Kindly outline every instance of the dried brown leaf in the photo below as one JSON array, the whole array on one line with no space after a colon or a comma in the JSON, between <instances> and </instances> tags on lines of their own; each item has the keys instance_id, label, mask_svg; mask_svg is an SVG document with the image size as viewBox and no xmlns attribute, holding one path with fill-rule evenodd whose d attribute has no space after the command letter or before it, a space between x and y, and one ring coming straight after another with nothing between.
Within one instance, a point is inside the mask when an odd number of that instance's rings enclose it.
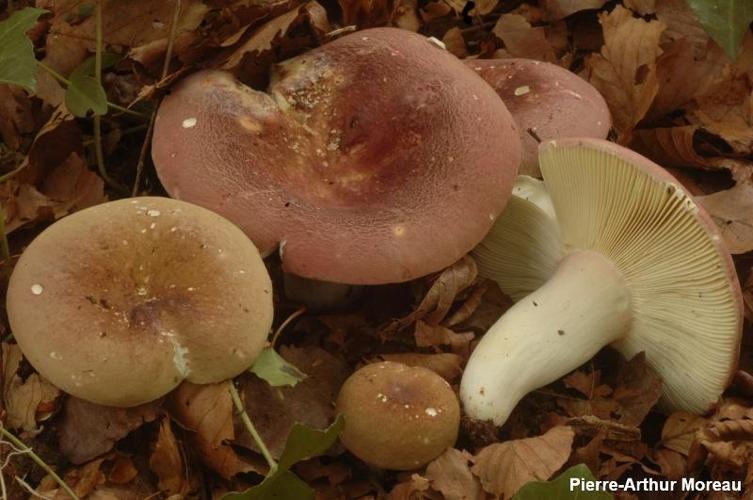
<instances>
[{"instance_id":1,"label":"dried brown leaf","mask_svg":"<svg viewBox=\"0 0 753 500\"><path fill-rule=\"evenodd\" d=\"M421 500L429 498L428 494L430 483L428 479L418 474L414 473L406 480L397 484L390 492L387 496L387 500Z\"/></svg>"},{"instance_id":2,"label":"dried brown leaf","mask_svg":"<svg viewBox=\"0 0 753 500\"><path fill-rule=\"evenodd\" d=\"M687 457L689 453L697 432L707 425L707 419L687 412L679 411L674 413L665 421L661 436L661 443L663 447L681 454Z\"/></svg>"},{"instance_id":3,"label":"dried brown leaf","mask_svg":"<svg viewBox=\"0 0 753 500\"><path fill-rule=\"evenodd\" d=\"M442 494L446 500L483 500L485 497L478 479L472 474L469 464L472 458L470 453L453 448L450 448L428 465L424 476L431 481L431 487Z\"/></svg>"},{"instance_id":4,"label":"dried brown leaf","mask_svg":"<svg viewBox=\"0 0 753 500\"><path fill-rule=\"evenodd\" d=\"M672 450L664 448L652 451L650 456L652 461L658 465L662 474L671 480L678 480L683 477L687 476L687 457L682 454Z\"/></svg>"},{"instance_id":5,"label":"dried brown leaf","mask_svg":"<svg viewBox=\"0 0 753 500\"><path fill-rule=\"evenodd\" d=\"M59 430L60 438L59 442L61 451L73 464L79 464L101 455L111 450L115 443L145 423L152 421L156 418L161 401L158 401L131 408L115 408L98 405L73 397L68 397L64 406L62 420Z\"/></svg>"},{"instance_id":6,"label":"dried brown leaf","mask_svg":"<svg viewBox=\"0 0 753 500\"><path fill-rule=\"evenodd\" d=\"M228 479L240 472L257 470L253 465L241 459L227 443L235 438L233 422L233 406L227 382L205 385L196 385L184 381L171 395L171 414L182 425L188 429L194 431L193 442L200 457L205 464L223 477Z\"/></svg>"},{"instance_id":7,"label":"dried brown leaf","mask_svg":"<svg viewBox=\"0 0 753 500\"><path fill-rule=\"evenodd\" d=\"M644 16L655 13L656 7L656 0L625 0L624 5L634 11Z\"/></svg>"},{"instance_id":8,"label":"dried brown leaf","mask_svg":"<svg viewBox=\"0 0 753 500\"><path fill-rule=\"evenodd\" d=\"M189 481L185 476L185 472L183 458L178 446L176 439L171 427L171 423L169 417L164 417L160 423L160 430L153 450L149 458L149 464L150 468L159 479L158 487L164 493L168 495L182 495L188 492L189 486Z\"/></svg>"},{"instance_id":9,"label":"dried brown leaf","mask_svg":"<svg viewBox=\"0 0 753 500\"><path fill-rule=\"evenodd\" d=\"M51 413L55 408L54 402L60 394L60 390L36 373L33 373L23 381L18 373L23 356L19 347L15 344L2 343L2 362L3 398L6 415L5 425L13 430L19 428L28 433L38 431L38 422Z\"/></svg>"},{"instance_id":10,"label":"dried brown leaf","mask_svg":"<svg viewBox=\"0 0 753 500\"><path fill-rule=\"evenodd\" d=\"M450 353L425 354L417 353L396 353L394 354L380 354L379 356L382 360L398 362L413 367L418 366L430 369L438 374L452 384L462 373L462 357L456 354Z\"/></svg>"},{"instance_id":11,"label":"dried brown leaf","mask_svg":"<svg viewBox=\"0 0 753 500\"><path fill-rule=\"evenodd\" d=\"M613 121L620 142L628 142L633 129L648 111L658 91L659 86L655 64L662 51L658 43L666 25L659 21L646 21L633 17L632 12L619 5L609 13L600 13L599 20L602 25L605 42L600 54L593 54L587 58L586 63L590 71L589 81L604 95L612 114Z\"/></svg>"},{"instance_id":12,"label":"dried brown leaf","mask_svg":"<svg viewBox=\"0 0 753 500\"><path fill-rule=\"evenodd\" d=\"M564 465L570 455L574 437L573 429L566 426L556 426L540 436L493 444L481 450L474 458L475 463L471 470L480 478L484 490L494 495L510 498L527 482L535 480L547 480Z\"/></svg>"},{"instance_id":13,"label":"dried brown leaf","mask_svg":"<svg viewBox=\"0 0 753 500\"><path fill-rule=\"evenodd\" d=\"M541 0L541 4L547 20L553 21L562 19L575 13L583 10L600 9L606 2L606 0Z\"/></svg>"},{"instance_id":14,"label":"dried brown leaf","mask_svg":"<svg viewBox=\"0 0 753 500\"><path fill-rule=\"evenodd\" d=\"M137 477L139 472L136 468L131 458L126 456L117 456L114 460L108 475L108 481L114 484L121 485L129 483Z\"/></svg>"},{"instance_id":15,"label":"dried brown leaf","mask_svg":"<svg viewBox=\"0 0 753 500\"><path fill-rule=\"evenodd\" d=\"M442 42L445 44L445 48L454 55L459 58L464 58L469 54L461 30L457 26L448 30L442 38Z\"/></svg>"},{"instance_id":16,"label":"dried brown leaf","mask_svg":"<svg viewBox=\"0 0 753 500\"><path fill-rule=\"evenodd\" d=\"M464 358L468 357L470 349L470 343L475 337L474 333L470 332L465 332L457 333L450 329L440 325L433 326L420 320L416 322L415 337L415 342L418 347L427 347L450 346L454 353L458 354Z\"/></svg>"},{"instance_id":17,"label":"dried brown leaf","mask_svg":"<svg viewBox=\"0 0 753 500\"><path fill-rule=\"evenodd\" d=\"M717 225L730 252L734 254L741 254L753 250L753 185L749 182L740 182L732 188L705 196L695 198L706 210Z\"/></svg>"},{"instance_id":18,"label":"dried brown leaf","mask_svg":"<svg viewBox=\"0 0 753 500\"><path fill-rule=\"evenodd\" d=\"M649 366L646 360L645 353L642 352L636 355L621 368L616 379L621 383L615 389L611 397L620 404L619 415L619 423L629 426L639 426L653 406L658 402L662 389L662 381L654 369Z\"/></svg>"},{"instance_id":19,"label":"dried brown leaf","mask_svg":"<svg viewBox=\"0 0 753 500\"><path fill-rule=\"evenodd\" d=\"M499 18L492 31L495 35L504 42L506 51L513 57L521 57L552 62L556 60L553 50L546 37L546 33L543 27L534 27L520 14L504 14Z\"/></svg>"}]
</instances>

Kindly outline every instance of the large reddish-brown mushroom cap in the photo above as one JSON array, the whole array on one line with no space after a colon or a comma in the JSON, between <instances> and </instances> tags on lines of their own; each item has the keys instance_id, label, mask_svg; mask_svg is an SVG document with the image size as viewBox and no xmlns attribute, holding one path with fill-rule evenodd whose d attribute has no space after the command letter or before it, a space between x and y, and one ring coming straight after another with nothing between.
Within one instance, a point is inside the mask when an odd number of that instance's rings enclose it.
<instances>
[{"instance_id":1,"label":"large reddish-brown mushroom cap","mask_svg":"<svg viewBox=\"0 0 753 500\"><path fill-rule=\"evenodd\" d=\"M27 359L43 376L68 393L93 402L111 406L134 406L160 397L185 380L200 383L216 382L238 375L253 363L266 341L272 320L271 282L257 249L243 232L227 220L203 208L170 198L145 197L116 201L89 208L62 219L45 230L26 248L15 268L8 287L7 310L12 332Z\"/></svg>"},{"instance_id":2,"label":"large reddish-brown mushroom cap","mask_svg":"<svg viewBox=\"0 0 753 500\"><path fill-rule=\"evenodd\" d=\"M492 60L474 60L466 62L495 89L512 114L518 126L523 146L523 157L520 168L520 174L540 176L538 165L538 143L545 140L569 137L590 137L600 139L607 138L611 125L611 116L605 100L595 88L586 81L564 68L553 64L534 60L513 58Z\"/></svg>"},{"instance_id":3,"label":"large reddish-brown mushroom cap","mask_svg":"<svg viewBox=\"0 0 753 500\"><path fill-rule=\"evenodd\" d=\"M252 90L222 71L202 71L182 81L161 104L156 122L152 153L159 176L171 196L202 205L235 221L265 254L279 247L285 270L309 278L355 284L373 284L404 281L433 272L457 260L483 238L509 197L520 157L519 136L509 112L490 86L455 57L415 33L381 27L349 35L277 66L267 93Z\"/></svg>"}]
</instances>

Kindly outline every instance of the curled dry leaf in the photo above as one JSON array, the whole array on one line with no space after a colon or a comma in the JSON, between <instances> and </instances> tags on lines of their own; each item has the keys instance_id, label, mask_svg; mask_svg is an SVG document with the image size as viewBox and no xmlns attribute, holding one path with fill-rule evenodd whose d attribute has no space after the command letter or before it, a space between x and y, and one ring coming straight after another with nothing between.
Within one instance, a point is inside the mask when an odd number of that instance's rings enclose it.
<instances>
[{"instance_id":1,"label":"curled dry leaf","mask_svg":"<svg viewBox=\"0 0 753 500\"><path fill-rule=\"evenodd\" d=\"M442 41L445 45L446 49L458 58L464 58L468 56L468 51L461 30L456 27L448 30L443 37Z\"/></svg>"},{"instance_id":2,"label":"curled dry leaf","mask_svg":"<svg viewBox=\"0 0 753 500\"><path fill-rule=\"evenodd\" d=\"M424 354L418 353L396 353L394 354L382 354L379 356L382 360L398 362L413 367L418 366L430 369L438 374L450 383L453 383L459 377L462 372L462 368L463 358L457 354L451 353Z\"/></svg>"},{"instance_id":3,"label":"curled dry leaf","mask_svg":"<svg viewBox=\"0 0 753 500\"><path fill-rule=\"evenodd\" d=\"M433 461L427 467L425 475L431 482L431 487L442 494L446 500L483 500L485 497L478 479L472 474L469 464L472 458L470 453L453 448L449 449Z\"/></svg>"},{"instance_id":4,"label":"curled dry leaf","mask_svg":"<svg viewBox=\"0 0 753 500\"><path fill-rule=\"evenodd\" d=\"M200 457L205 464L223 477L228 479L241 472L256 471L256 467L240 458L228 443L235 438L233 422L233 406L228 384L233 382L204 385L197 385L185 382L172 393L170 409L172 415L181 425L194 432L192 440Z\"/></svg>"},{"instance_id":5,"label":"curled dry leaf","mask_svg":"<svg viewBox=\"0 0 753 500\"><path fill-rule=\"evenodd\" d=\"M513 57L520 57L552 62L556 60L553 49L546 37L544 27L534 27L520 14L504 14L499 18L492 31L495 35L504 42L506 51Z\"/></svg>"},{"instance_id":6,"label":"curled dry leaf","mask_svg":"<svg viewBox=\"0 0 753 500\"><path fill-rule=\"evenodd\" d=\"M600 9L606 2L606 0L541 0L541 5L547 20L554 21L562 19L582 10Z\"/></svg>"},{"instance_id":7,"label":"curled dry leaf","mask_svg":"<svg viewBox=\"0 0 753 500\"><path fill-rule=\"evenodd\" d=\"M450 346L453 352L467 359L470 353L470 343L476 335L472 332L464 332L458 333L448 328L441 325L432 325L420 320L415 324L415 342L418 347L427 347Z\"/></svg>"},{"instance_id":8,"label":"curled dry leaf","mask_svg":"<svg viewBox=\"0 0 753 500\"><path fill-rule=\"evenodd\" d=\"M707 425L707 419L687 412L679 411L674 413L665 421L661 436L661 445L665 448L681 454L687 457L689 455L691 447L696 437L697 432L702 429Z\"/></svg>"},{"instance_id":9,"label":"curled dry leaf","mask_svg":"<svg viewBox=\"0 0 753 500\"><path fill-rule=\"evenodd\" d=\"M99 456L111 450L116 442L144 424L156 419L161 400L132 408L115 408L98 405L73 397L68 397L65 402L62 420L59 430L59 443L61 452L74 464L80 464Z\"/></svg>"},{"instance_id":10,"label":"curled dry leaf","mask_svg":"<svg viewBox=\"0 0 753 500\"><path fill-rule=\"evenodd\" d=\"M477 266L472 257L466 255L456 263L442 271L435 280L419 305L412 313L387 325L380 333L385 336L393 334L409 326L419 320L431 325L438 325L446 317L459 294L468 288L475 282L477 275Z\"/></svg>"},{"instance_id":11,"label":"curled dry leaf","mask_svg":"<svg viewBox=\"0 0 753 500\"><path fill-rule=\"evenodd\" d=\"M399 483L392 489L387 497L387 500L412 500L430 498L425 494L429 491L430 481L425 477L414 473L406 480Z\"/></svg>"},{"instance_id":12,"label":"curled dry leaf","mask_svg":"<svg viewBox=\"0 0 753 500\"><path fill-rule=\"evenodd\" d=\"M729 251L734 254L741 254L753 250L753 185L749 182L740 182L733 187L734 188L695 198L707 211L719 228Z\"/></svg>"},{"instance_id":13,"label":"curled dry leaf","mask_svg":"<svg viewBox=\"0 0 753 500\"><path fill-rule=\"evenodd\" d=\"M574 430L567 426L557 426L540 436L492 444L482 449L474 458L473 473L478 476L485 491L509 499L526 483L533 480L547 480L564 465L570 455L574 437Z\"/></svg>"},{"instance_id":14,"label":"curled dry leaf","mask_svg":"<svg viewBox=\"0 0 753 500\"><path fill-rule=\"evenodd\" d=\"M24 380L18 374L23 356L20 350L16 344L2 343L2 362L3 400L6 413L4 425L11 429L19 428L26 432L31 433L38 430L38 422L46 418L52 413L56 406L55 402L60 393L58 389L37 373L33 373Z\"/></svg>"},{"instance_id":15,"label":"curled dry leaf","mask_svg":"<svg viewBox=\"0 0 753 500\"><path fill-rule=\"evenodd\" d=\"M169 417L163 417L160 423L160 430L153 450L149 458L149 467L159 479L158 487L165 495L178 495L182 496L187 493L190 487L189 482L185 475L184 461L174 434L172 430Z\"/></svg>"},{"instance_id":16,"label":"curled dry leaf","mask_svg":"<svg viewBox=\"0 0 753 500\"><path fill-rule=\"evenodd\" d=\"M628 142L633 129L648 111L659 89L656 66L657 59L662 53L659 43L661 35L666 26L658 20L646 21L633 17L632 12L619 5L609 13L601 13L599 17L604 36L604 44L600 54L593 54L587 58L586 63L590 71L589 81L598 89L605 98L612 114L614 126L618 133L618 140L623 143Z\"/></svg>"}]
</instances>

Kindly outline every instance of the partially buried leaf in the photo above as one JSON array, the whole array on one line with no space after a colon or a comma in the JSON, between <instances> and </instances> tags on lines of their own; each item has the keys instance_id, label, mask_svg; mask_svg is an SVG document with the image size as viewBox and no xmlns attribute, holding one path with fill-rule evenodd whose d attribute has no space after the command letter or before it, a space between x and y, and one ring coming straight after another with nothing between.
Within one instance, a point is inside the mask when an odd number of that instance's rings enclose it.
<instances>
[{"instance_id":1,"label":"partially buried leaf","mask_svg":"<svg viewBox=\"0 0 753 500\"><path fill-rule=\"evenodd\" d=\"M288 438L283 452L276 466L259 485L253 487L243 492L235 492L224 495L221 500L258 500L275 498L282 499L299 499L304 500L314 497L314 491L289 470L297 462L323 454L337 441L338 437L344 426L344 419L340 415L330 427L322 431L316 430L297 424L292 429Z\"/></svg>"},{"instance_id":2,"label":"partially buried leaf","mask_svg":"<svg viewBox=\"0 0 753 500\"><path fill-rule=\"evenodd\" d=\"M753 3L748 0L689 0L689 4L708 33L724 50L731 59L735 59L739 51L743 36L753 21Z\"/></svg>"},{"instance_id":3,"label":"partially buried leaf","mask_svg":"<svg viewBox=\"0 0 753 500\"><path fill-rule=\"evenodd\" d=\"M157 440L153 450L149 458L149 464L150 468L157 476L159 480L159 489L168 495L177 495L186 494L188 487L188 482L184 476L184 467L183 458L178 447L176 439L171 427L171 422L169 417L164 417L160 423L160 428Z\"/></svg>"},{"instance_id":4,"label":"partially buried leaf","mask_svg":"<svg viewBox=\"0 0 753 500\"><path fill-rule=\"evenodd\" d=\"M7 83L21 86L33 92L37 84L35 77L37 63L34 54L32 42L27 38L26 33L36 22L39 17L47 11L42 9L27 7L13 13L10 17L0 23L0 83Z\"/></svg>"},{"instance_id":5,"label":"partially buried leaf","mask_svg":"<svg viewBox=\"0 0 753 500\"><path fill-rule=\"evenodd\" d=\"M596 479L586 465L582 464L578 464L564 471L556 478L550 481L533 481L526 484L513 496L512 500L539 500L543 499L552 500L568 500L572 499L583 500L608 500L613 498L611 494L601 491L590 491L578 490L574 491L570 485L572 480L593 481Z\"/></svg>"},{"instance_id":6,"label":"partially buried leaf","mask_svg":"<svg viewBox=\"0 0 753 500\"><path fill-rule=\"evenodd\" d=\"M522 15L516 14L504 14L499 18L492 31L499 38L504 41L505 47L508 53L514 57L521 57L552 62L556 60L554 52L550 44L546 38L545 32L543 27L532 27L530 23Z\"/></svg>"},{"instance_id":7,"label":"partially buried leaf","mask_svg":"<svg viewBox=\"0 0 753 500\"><path fill-rule=\"evenodd\" d=\"M553 21L562 19L575 13L583 10L594 9L600 9L606 2L606 0L543 0L539 3L543 8L546 19Z\"/></svg>"},{"instance_id":8,"label":"partially buried leaf","mask_svg":"<svg viewBox=\"0 0 753 500\"><path fill-rule=\"evenodd\" d=\"M734 254L741 254L753 250L753 186L748 182L740 182L732 188L705 196L697 197L697 201L707 210L719 228L729 251Z\"/></svg>"},{"instance_id":9,"label":"partially buried leaf","mask_svg":"<svg viewBox=\"0 0 753 500\"><path fill-rule=\"evenodd\" d=\"M480 479L484 490L492 494L509 498L513 495L526 483L533 480L546 480L564 464L570 455L574 437L574 430L567 426L557 426L540 436L492 444L484 448L475 456L472 470Z\"/></svg>"},{"instance_id":10,"label":"partially buried leaf","mask_svg":"<svg viewBox=\"0 0 753 500\"><path fill-rule=\"evenodd\" d=\"M306 374L280 356L272 347L266 347L260 354L252 366L249 371L265 381L273 387L287 386L294 387L297 383L306 378Z\"/></svg>"},{"instance_id":11,"label":"partially buried leaf","mask_svg":"<svg viewBox=\"0 0 753 500\"><path fill-rule=\"evenodd\" d=\"M27 432L33 432L39 430L37 422L40 416L40 409L46 409L43 413L49 414L54 408L54 402L61 392L35 372L22 381L18 373L23 356L20 350L16 344L2 343L2 357L0 357L2 371L3 391L2 396L6 412L4 425L12 429L20 428Z\"/></svg>"},{"instance_id":12,"label":"partially buried leaf","mask_svg":"<svg viewBox=\"0 0 753 500\"><path fill-rule=\"evenodd\" d=\"M429 464L426 470L426 476L431 482L432 488L440 492L446 500L482 500L485 496L478 480L471 472L469 465L472 456L466 451L462 451L454 448L450 448Z\"/></svg>"}]
</instances>

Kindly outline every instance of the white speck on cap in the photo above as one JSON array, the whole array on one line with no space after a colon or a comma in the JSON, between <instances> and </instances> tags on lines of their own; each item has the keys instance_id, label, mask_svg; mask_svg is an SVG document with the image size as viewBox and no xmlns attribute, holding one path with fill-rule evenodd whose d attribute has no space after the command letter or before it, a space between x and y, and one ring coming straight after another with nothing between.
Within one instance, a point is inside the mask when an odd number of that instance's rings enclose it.
<instances>
[{"instance_id":1,"label":"white speck on cap","mask_svg":"<svg viewBox=\"0 0 753 500\"><path fill-rule=\"evenodd\" d=\"M34 284L30 287L32 294L37 295L41 295L43 291L43 289L42 285L38 284Z\"/></svg>"},{"instance_id":2,"label":"white speck on cap","mask_svg":"<svg viewBox=\"0 0 753 500\"><path fill-rule=\"evenodd\" d=\"M147 215L152 217L156 217L160 215L160 211L155 209L150 209L147 211Z\"/></svg>"},{"instance_id":3,"label":"white speck on cap","mask_svg":"<svg viewBox=\"0 0 753 500\"><path fill-rule=\"evenodd\" d=\"M193 117L191 117L183 120L182 125L183 128L190 128L194 127L197 123L197 118Z\"/></svg>"},{"instance_id":4,"label":"white speck on cap","mask_svg":"<svg viewBox=\"0 0 753 500\"><path fill-rule=\"evenodd\" d=\"M438 413L436 409L432 407L430 407L425 410L425 412L426 414L431 417L435 417L439 414Z\"/></svg>"},{"instance_id":5,"label":"white speck on cap","mask_svg":"<svg viewBox=\"0 0 753 500\"><path fill-rule=\"evenodd\" d=\"M516 88L514 91L514 95L517 96L521 96L527 94L531 91L530 87L527 85L523 86L521 86Z\"/></svg>"}]
</instances>

